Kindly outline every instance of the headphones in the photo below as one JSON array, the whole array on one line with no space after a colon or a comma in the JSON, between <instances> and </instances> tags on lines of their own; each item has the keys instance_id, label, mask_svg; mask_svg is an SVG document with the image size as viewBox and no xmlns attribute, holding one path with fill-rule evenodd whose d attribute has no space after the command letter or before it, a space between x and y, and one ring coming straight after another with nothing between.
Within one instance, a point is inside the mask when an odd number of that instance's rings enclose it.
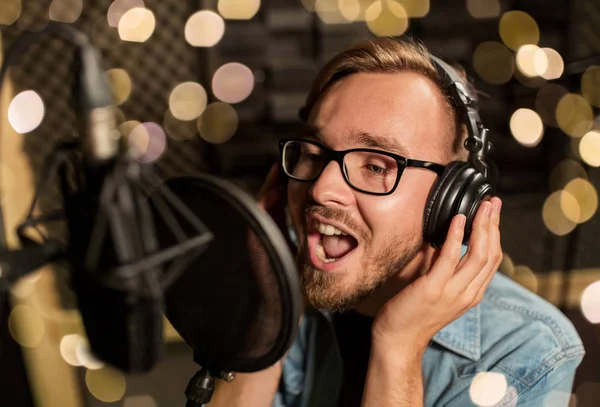
<instances>
[{"instance_id":1,"label":"headphones","mask_svg":"<svg viewBox=\"0 0 600 407\"><path fill-rule=\"evenodd\" d=\"M497 175L496 166L490 161L485 159L492 146L487 139L488 130L482 123L477 108L476 100L456 71L448 64L431 54L431 59L439 74L442 86L457 108L460 115L467 128L468 136L464 143L464 147L469 151L468 161L453 161L447 165L442 175L438 177L429 194L424 212L424 239L430 243L435 249L440 249L446 238L453 217L458 214L464 214L466 218L465 230L463 243L468 242L472 229L472 224L478 209L482 202L490 198L494 194Z\"/></svg>"}]
</instances>

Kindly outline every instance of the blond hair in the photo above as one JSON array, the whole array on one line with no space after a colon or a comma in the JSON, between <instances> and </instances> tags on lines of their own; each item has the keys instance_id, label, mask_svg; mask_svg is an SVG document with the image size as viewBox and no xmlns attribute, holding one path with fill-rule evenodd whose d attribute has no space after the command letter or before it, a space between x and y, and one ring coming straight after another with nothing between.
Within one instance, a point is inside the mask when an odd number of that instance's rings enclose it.
<instances>
[{"instance_id":1,"label":"blond hair","mask_svg":"<svg viewBox=\"0 0 600 407\"><path fill-rule=\"evenodd\" d=\"M457 108L443 89L441 83L441 79L430 57L429 50L419 41L408 37L401 40L397 40L390 38L380 38L363 41L337 54L329 60L316 76L306 100L305 106L300 110L300 118L306 122L319 99L333 83L348 75L355 73L394 73L408 70L422 74L434 82L445 97L445 107L451 118L448 128L449 137L453 140L448 152L451 158L465 160L468 154L463 145L464 140L467 136L466 125L462 120ZM452 65L463 80L471 89L471 93L475 96L475 92L467 78L464 69L456 65Z\"/></svg>"}]
</instances>

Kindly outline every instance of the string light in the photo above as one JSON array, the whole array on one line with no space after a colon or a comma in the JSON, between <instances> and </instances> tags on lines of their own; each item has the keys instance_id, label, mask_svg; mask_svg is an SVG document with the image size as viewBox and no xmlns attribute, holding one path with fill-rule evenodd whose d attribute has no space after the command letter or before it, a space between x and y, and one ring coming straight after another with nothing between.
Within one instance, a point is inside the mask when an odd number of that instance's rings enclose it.
<instances>
[{"instance_id":1,"label":"string light","mask_svg":"<svg viewBox=\"0 0 600 407\"><path fill-rule=\"evenodd\" d=\"M207 104L207 94L203 86L198 83L189 81L177 85L171 92L169 98L169 107L174 117L180 120L188 121L197 119L203 112L206 108Z\"/></svg>"},{"instance_id":2,"label":"string light","mask_svg":"<svg viewBox=\"0 0 600 407\"><path fill-rule=\"evenodd\" d=\"M380 37L395 36L401 36L408 28L409 24L408 15L403 5L395 0L378 0L371 4L365 11L365 16L369 30L375 35Z\"/></svg>"},{"instance_id":3,"label":"string light","mask_svg":"<svg viewBox=\"0 0 600 407\"><path fill-rule=\"evenodd\" d=\"M545 201L543 206L542 215L543 220L546 227L549 231L556 235L561 236L565 235L573 231L577 224L569 219L563 212L563 207L572 207L578 205L577 200L569 193L563 190L559 190L551 194Z\"/></svg>"},{"instance_id":4,"label":"string light","mask_svg":"<svg viewBox=\"0 0 600 407\"><path fill-rule=\"evenodd\" d=\"M528 14L522 11L515 10L504 13L500 19L499 26L499 33L502 40L506 46L515 51L524 45L531 44L535 45L538 44L540 36L539 27L533 18Z\"/></svg>"},{"instance_id":5,"label":"string light","mask_svg":"<svg viewBox=\"0 0 600 407\"><path fill-rule=\"evenodd\" d=\"M123 69L119 68L114 68L107 71L106 73L112 92L114 100L116 105L120 105L127 101L132 91L132 81L127 71Z\"/></svg>"},{"instance_id":6,"label":"string light","mask_svg":"<svg viewBox=\"0 0 600 407\"><path fill-rule=\"evenodd\" d=\"M156 26L156 22L154 14L151 10L144 8L134 8L127 11L119 20L118 30L121 40L131 42L137 42L142 43L148 40L152 35Z\"/></svg>"},{"instance_id":7,"label":"string light","mask_svg":"<svg viewBox=\"0 0 600 407\"><path fill-rule=\"evenodd\" d=\"M83 9L83 5L82 0L53 0L49 8L49 18L55 21L67 23L73 23L77 21L81 15Z\"/></svg>"},{"instance_id":8,"label":"string light","mask_svg":"<svg viewBox=\"0 0 600 407\"><path fill-rule=\"evenodd\" d=\"M221 16L226 19L239 20L249 20L255 16L259 10L261 4L261 0L219 0L218 3L217 8Z\"/></svg>"},{"instance_id":9,"label":"string light","mask_svg":"<svg viewBox=\"0 0 600 407\"><path fill-rule=\"evenodd\" d=\"M205 111L199 118L197 122L198 130L202 138L207 141L214 144L223 143L229 140L236 133L238 126L238 115L234 107L228 104L220 102L215 102L208 105Z\"/></svg>"},{"instance_id":10,"label":"string light","mask_svg":"<svg viewBox=\"0 0 600 407\"><path fill-rule=\"evenodd\" d=\"M481 43L476 47L473 58L473 66L478 75L484 80L489 83L497 85L507 83L511 78L514 71L514 60L511 51L501 43L493 41Z\"/></svg>"},{"instance_id":11,"label":"string light","mask_svg":"<svg viewBox=\"0 0 600 407\"><path fill-rule=\"evenodd\" d=\"M316 0L314 4L314 9L317 15L322 22L326 24L342 24L347 22L342 13L338 4L338 0Z\"/></svg>"},{"instance_id":12,"label":"string light","mask_svg":"<svg viewBox=\"0 0 600 407\"><path fill-rule=\"evenodd\" d=\"M11 25L18 20L22 10L22 0L2 0L2 7L0 7L0 25Z\"/></svg>"},{"instance_id":13,"label":"string light","mask_svg":"<svg viewBox=\"0 0 600 407\"><path fill-rule=\"evenodd\" d=\"M600 167L600 132L593 130L584 135L579 144L579 153L583 161L589 165L593 167Z\"/></svg>"},{"instance_id":14,"label":"string light","mask_svg":"<svg viewBox=\"0 0 600 407\"><path fill-rule=\"evenodd\" d=\"M211 47L217 44L223 37L225 30L225 23L222 17L213 11L207 10L203 10L195 13L188 19L185 25L184 33L186 41L191 45L195 47Z\"/></svg>"},{"instance_id":15,"label":"string light","mask_svg":"<svg viewBox=\"0 0 600 407\"><path fill-rule=\"evenodd\" d=\"M213 94L221 101L232 104L240 102L244 100L251 94L254 87L254 76L251 70L246 66L240 63L232 62L223 65L217 69L213 76L212 83ZM191 119L195 119L198 116Z\"/></svg>"},{"instance_id":16,"label":"string light","mask_svg":"<svg viewBox=\"0 0 600 407\"><path fill-rule=\"evenodd\" d=\"M588 321L594 324L600 324L600 281L595 281L584 289L581 296L580 307L583 314Z\"/></svg>"},{"instance_id":17,"label":"string light","mask_svg":"<svg viewBox=\"0 0 600 407\"><path fill-rule=\"evenodd\" d=\"M561 208L569 220L580 224L589 220L596 213L598 206L598 195L594 185L587 180L582 178L576 178L568 183L563 190L569 194L563 194L563 196L571 196L576 199L577 205L568 206L569 204L568 200L565 202L561 201ZM576 211L572 209L576 207Z\"/></svg>"},{"instance_id":18,"label":"string light","mask_svg":"<svg viewBox=\"0 0 600 407\"><path fill-rule=\"evenodd\" d=\"M587 180L587 173L583 166L577 161L573 159L567 158L558 163L552 170L549 177L549 186L551 191L556 191L564 188L572 179L581 178Z\"/></svg>"},{"instance_id":19,"label":"string light","mask_svg":"<svg viewBox=\"0 0 600 407\"><path fill-rule=\"evenodd\" d=\"M39 94L32 90L29 90L18 93L12 100L9 105L8 112L8 120L13 129L18 133L22 134L34 131L41 123L45 115L45 106Z\"/></svg>"},{"instance_id":20,"label":"string light","mask_svg":"<svg viewBox=\"0 0 600 407\"><path fill-rule=\"evenodd\" d=\"M495 372L480 372L474 378L469 389L469 394L472 402L479 406L493 406L503 399L507 391L508 387L506 378L503 373Z\"/></svg>"},{"instance_id":21,"label":"string light","mask_svg":"<svg viewBox=\"0 0 600 407\"><path fill-rule=\"evenodd\" d=\"M538 279L534 272L527 266L523 265L519 265L514 268L513 280L529 290L534 293L537 293L539 285Z\"/></svg>"},{"instance_id":22,"label":"string light","mask_svg":"<svg viewBox=\"0 0 600 407\"><path fill-rule=\"evenodd\" d=\"M581 137L592 128L593 120L593 109L581 95L570 93L563 96L558 102L556 110L556 121L563 132L572 137Z\"/></svg>"},{"instance_id":23,"label":"string light","mask_svg":"<svg viewBox=\"0 0 600 407\"><path fill-rule=\"evenodd\" d=\"M475 18L493 18L499 16L501 11L501 8L499 0L467 0L467 9L470 15Z\"/></svg>"},{"instance_id":24,"label":"string light","mask_svg":"<svg viewBox=\"0 0 600 407\"><path fill-rule=\"evenodd\" d=\"M519 48L517 52L516 59L517 66L520 72L527 77L539 77L547 71L548 67L548 59L545 52L540 49L537 45L532 44L528 44Z\"/></svg>"},{"instance_id":25,"label":"string light","mask_svg":"<svg viewBox=\"0 0 600 407\"><path fill-rule=\"evenodd\" d=\"M586 100L593 106L600 107L600 66L592 65L586 69L581 78L581 91Z\"/></svg>"},{"instance_id":26,"label":"string light","mask_svg":"<svg viewBox=\"0 0 600 407\"><path fill-rule=\"evenodd\" d=\"M510 121L510 129L513 136L518 142L527 147L533 147L539 144L542 138L544 131L544 127L541 119L535 111L528 109L522 108L515 111L512 115Z\"/></svg>"},{"instance_id":27,"label":"string light","mask_svg":"<svg viewBox=\"0 0 600 407\"><path fill-rule=\"evenodd\" d=\"M106 366L101 369L95 370L87 370L85 374L85 382L90 393L99 400L106 403L110 403L118 401L122 399L125 393L126 387L126 381L124 375L117 370L108 366Z\"/></svg>"},{"instance_id":28,"label":"string light","mask_svg":"<svg viewBox=\"0 0 600 407\"><path fill-rule=\"evenodd\" d=\"M543 52L547 61L547 69L539 75L548 80L552 80L557 79L561 77L564 71L564 62L560 54L555 50L551 48L541 48L539 52Z\"/></svg>"},{"instance_id":29,"label":"string light","mask_svg":"<svg viewBox=\"0 0 600 407\"><path fill-rule=\"evenodd\" d=\"M108 9L107 14L107 20L109 25L116 28L119 26L119 22L124 14L130 10L134 8L139 8L144 9L145 5L143 0L116 0L111 3Z\"/></svg>"}]
</instances>

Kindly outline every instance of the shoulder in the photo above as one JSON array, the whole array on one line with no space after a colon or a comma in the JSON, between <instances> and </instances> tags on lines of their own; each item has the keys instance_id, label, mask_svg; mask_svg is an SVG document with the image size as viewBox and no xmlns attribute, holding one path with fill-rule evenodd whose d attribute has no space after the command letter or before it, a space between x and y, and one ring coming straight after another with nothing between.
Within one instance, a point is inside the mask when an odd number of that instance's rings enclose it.
<instances>
[{"instance_id":1,"label":"shoulder","mask_svg":"<svg viewBox=\"0 0 600 407\"><path fill-rule=\"evenodd\" d=\"M481 321L481 352L483 365L486 359L495 366L488 366L499 370L515 379L522 388L532 386L548 373L554 371L561 365L571 361L570 366L579 364L585 352L582 342L574 326L564 314L550 303L503 275L498 274L493 279L480 305Z\"/></svg>"}]
</instances>

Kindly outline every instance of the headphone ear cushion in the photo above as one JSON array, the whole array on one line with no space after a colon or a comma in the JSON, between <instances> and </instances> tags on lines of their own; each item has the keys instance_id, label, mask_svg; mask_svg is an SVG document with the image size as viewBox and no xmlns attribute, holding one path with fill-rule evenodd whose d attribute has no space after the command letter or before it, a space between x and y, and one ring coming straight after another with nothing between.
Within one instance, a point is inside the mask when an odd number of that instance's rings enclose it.
<instances>
[{"instance_id":1,"label":"headphone ear cushion","mask_svg":"<svg viewBox=\"0 0 600 407\"><path fill-rule=\"evenodd\" d=\"M445 171L438 179L430 191L427 202L424 215L424 238L435 247L439 248L445 239L447 231L441 237L441 230L447 222L448 216L453 217L452 210L453 205L464 186L465 178L470 178L466 172L470 168L475 172L468 162L454 161L447 165Z\"/></svg>"}]
</instances>

